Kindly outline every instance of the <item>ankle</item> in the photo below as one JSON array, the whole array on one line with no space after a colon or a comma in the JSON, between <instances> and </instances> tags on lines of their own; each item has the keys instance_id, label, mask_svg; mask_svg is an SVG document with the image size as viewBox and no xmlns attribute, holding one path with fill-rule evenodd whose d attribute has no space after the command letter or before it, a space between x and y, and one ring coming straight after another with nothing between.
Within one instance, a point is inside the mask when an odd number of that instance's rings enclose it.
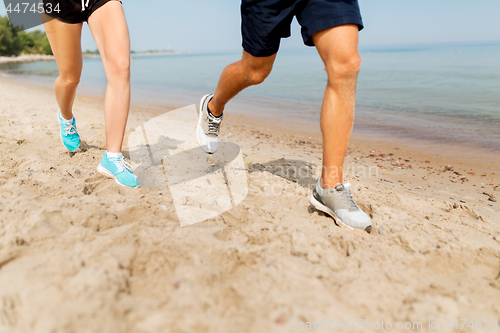
<instances>
[{"instance_id":1,"label":"ankle","mask_svg":"<svg viewBox=\"0 0 500 333\"><path fill-rule=\"evenodd\" d=\"M224 109L220 110L216 107L215 108L213 101L213 97L209 102L207 106L211 114L217 117L220 117L222 115L223 111L223 110Z\"/></svg>"},{"instance_id":2,"label":"ankle","mask_svg":"<svg viewBox=\"0 0 500 333\"><path fill-rule=\"evenodd\" d=\"M107 150L106 152L106 156L109 158L119 158L123 155L122 154L119 150L118 152L113 152L113 150Z\"/></svg>"},{"instance_id":3,"label":"ankle","mask_svg":"<svg viewBox=\"0 0 500 333\"><path fill-rule=\"evenodd\" d=\"M63 121L67 122L71 122L73 120L73 116L72 112L66 113L64 113L61 111L60 115Z\"/></svg>"},{"instance_id":4,"label":"ankle","mask_svg":"<svg viewBox=\"0 0 500 333\"><path fill-rule=\"evenodd\" d=\"M322 177L320 181L320 186L324 189L332 188L336 188L337 185L342 184L342 179L338 178L324 178Z\"/></svg>"}]
</instances>

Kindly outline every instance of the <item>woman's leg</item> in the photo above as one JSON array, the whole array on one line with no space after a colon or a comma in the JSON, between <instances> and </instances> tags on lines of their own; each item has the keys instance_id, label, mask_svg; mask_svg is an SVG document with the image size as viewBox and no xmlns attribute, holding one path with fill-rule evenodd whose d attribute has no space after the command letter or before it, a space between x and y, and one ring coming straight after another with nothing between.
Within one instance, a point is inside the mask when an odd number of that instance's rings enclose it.
<instances>
[{"instance_id":1,"label":"woman's leg","mask_svg":"<svg viewBox=\"0 0 500 333\"><path fill-rule=\"evenodd\" d=\"M82 60L81 39L82 23L78 24L69 24L53 19L43 24L54 55L60 73L54 84L56 99L60 108L62 117L67 120L71 120L73 116L72 109L76 93L76 89L79 83L83 64Z\"/></svg>"},{"instance_id":2,"label":"woman's leg","mask_svg":"<svg viewBox=\"0 0 500 333\"><path fill-rule=\"evenodd\" d=\"M100 52L105 72L108 80L105 98L106 142L107 151L115 153L121 152L122 145L128 117L130 101L130 44L129 33L122 6L119 1L110 1L94 12L89 19L88 23L97 45Z\"/></svg>"},{"instance_id":3,"label":"woman's leg","mask_svg":"<svg viewBox=\"0 0 500 333\"><path fill-rule=\"evenodd\" d=\"M104 68L108 81L105 100L106 144L107 151L105 152L97 169L101 173L115 179L118 184L134 188L140 186L141 182L131 171L130 165L127 164L121 154L121 150L128 117L130 101L130 47L129 34L121 2L112 0L108 2L93 13L88 21L90 28L100 52Z\"/></svg>"}]
</instances>

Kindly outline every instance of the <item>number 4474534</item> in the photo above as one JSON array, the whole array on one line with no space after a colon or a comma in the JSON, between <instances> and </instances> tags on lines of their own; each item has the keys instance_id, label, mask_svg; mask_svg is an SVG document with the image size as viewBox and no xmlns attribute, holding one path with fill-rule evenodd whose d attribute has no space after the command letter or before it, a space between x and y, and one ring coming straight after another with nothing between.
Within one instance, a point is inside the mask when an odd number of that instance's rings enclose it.
<instances>
[{"instance_id":1,"label":"number 4474534","mask_svg":"<svg viewBox=\"0 0 500 333\"><path fill-rule=\"evenodd\" d=\"M31 3L17 3L13 9L10 2L6 8L6 12L10 14L11 12L20 13L36 13L40 14L45 13L51 14L49 13L55 12L60 13L59 3L58 2L54 8L50 2L45 7L43 3L34 4L36 3L29 4Z\"/></svg>"},{"instance_id":2,"label":"number 4474534","mask_svg":"<svg viewBox=\"0 0 500 333\"><path fill-rule=\"evenodd\" d=\"M473 329L499 329L498 323L498 319L491 321L488 319L461 319L459 320L457 319L453 321L447 320L444 325L444 328L448 328L463 329L467 327Z\"/></svg>"}]
</instances>

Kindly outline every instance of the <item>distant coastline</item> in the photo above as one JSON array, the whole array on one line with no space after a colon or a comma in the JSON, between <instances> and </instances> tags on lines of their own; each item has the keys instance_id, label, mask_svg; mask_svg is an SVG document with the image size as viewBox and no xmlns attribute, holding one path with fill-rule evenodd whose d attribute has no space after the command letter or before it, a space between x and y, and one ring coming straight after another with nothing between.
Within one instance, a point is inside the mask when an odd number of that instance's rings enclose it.
<instances>
[{"instance_id":1,"label":"distant coastline","mask_svg":"<svg viewBox=\"0 0 500 333\"><path fill-rule=\"evenodd\" d=\"M13 63L24 63L28 62L49 61L54 61L55 59L56 58L52 55L34 54L24 54L26 55L12 56L0 56L0 64ZM95 55L87 54L83 53L83 58L89 58L94 57L100 55Z\"/></svg>"},{"instance_id":2,"label":"distant coastline","mask_svg":"<svg viewBox=\"0 0 500 333\"><path fill-rule=\"evenodd\" d=\"M51 61L55 60L54 56L52 55L29 54L28 54L25 55L15 56L6 57L8 56L0 56L0 64L5 63L15 63L26 62L47 61Z\"/></svg>"},{"instance_id":3,"label":"distant coastline","mask_svg":"<svg viewBox=\"0 0 500 333\"><path fill-rule=\"evenodd\" d=\"M131 55L133 56L140 55L160 55L175 54L179 54L182 52L176 51L169 50L165 51L143 51L139 52L131 51Z\"/></svg>"},{"instance_id":4,"label":"distant coastline","mask_svg":"<svg viewBox=\"0 0 500 333\"><path fill-rule=\"evenodd\" d=\"M179 51L169 50L157 50L137 51L131 50L130 52L131 56L140 55L162 55L173 54L177 54L181 53ZM84 52L83 51L83 56L87 58L98 56L100 56L100 54L98 50L88 50Z\"/></svg>"},{"instance_id":5,"label":"distant coastline","mask_svg":"<svg viewBox=\"0 0 500 333\"><path fill-rule=\"evenodd\" d=\"M39 61L54 61L55 59L53 55L33 54L24 54L26 55L12 56L0 56L0 64L11 63L36 62ZM138 52L132 51L131 56L156 55L179 54L182 52L176 51L144 51ZM99 53L89 52L83 52L83 58L87 58L100 57Z\"/></svg>"}]
</instances>

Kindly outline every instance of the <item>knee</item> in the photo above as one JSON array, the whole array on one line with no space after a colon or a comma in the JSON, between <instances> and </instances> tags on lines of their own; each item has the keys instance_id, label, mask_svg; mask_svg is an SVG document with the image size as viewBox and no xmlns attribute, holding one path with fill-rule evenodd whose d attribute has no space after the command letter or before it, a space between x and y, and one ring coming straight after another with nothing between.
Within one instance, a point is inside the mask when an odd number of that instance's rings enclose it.
<instances>
[{"instance_id":1,"label":"knee","mask_svg":"<svg viewBox=\"0 0 500 333\"><path fill-rule=\"evenodd\" d=\"M358 52L344 57L326 62L326 69L328 74L329 80L336 79L347 79L357 77L361 67L361 58Z\"/></svg>"},{"instance_id":2,"label":"knee","mask_svg":"<svg viewBox=\"0 0 500 333\"><path fill-rule=\"evenodd\" d=\"M56 81L56 84L62 85L66 88L71 89L76 89L80 82L80 75L67 75L61 74L58 81Z\"/></svg>"},{"instance_id":3,"label":"knee","mask_svg":"<svg viewBox=\"0 0 500 333\"><path fill-rule=\"evenodd\" d=\"M251 85L256 85L260 84L265 81L265 80L269 75L272 69L272 67L270 68L266 67L262 67L260 68L255 68L246 71L247 75L247 79Z\"/></svg>"},{"instance_id":4,"label":"knee","mask_svg":"<svg viewBox=\"0 0 500 333\"><path fill-rule=\"evenodd\" d=\"M110 72L110 77L107 79L112 79L129 80L130 78L130 58L128 57L121 57L123 58L113 59L111 60L109 65L110 69L109 74Z\"/></svg>"}]
</instances>

